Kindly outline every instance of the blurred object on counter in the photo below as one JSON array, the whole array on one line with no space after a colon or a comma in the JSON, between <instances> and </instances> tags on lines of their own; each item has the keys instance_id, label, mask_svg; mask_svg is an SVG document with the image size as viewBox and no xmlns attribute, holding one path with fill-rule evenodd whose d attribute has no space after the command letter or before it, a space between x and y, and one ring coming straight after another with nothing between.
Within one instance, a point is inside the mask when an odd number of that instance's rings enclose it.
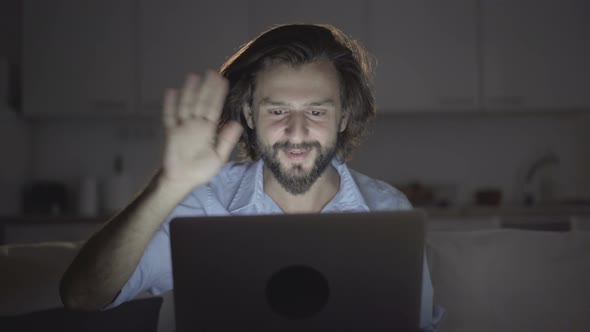
<instances>
[{"instance_id":1,"label":"blurred object on counter","mask_svg":"<svg viewBox=\"0 0 590 332\"><path fill-rule=\"evenodd\" d=\"M546 203L550 202L555 198L557 166L559 165L560 161L559 156L552 152L547 152L546 154L534 161L528 169L525 176L524 191L524 206L530 206L541 203Z\"/></svg>"},{"instance_id":2,"label":"blurred object on counter","mask_svg":"<svg viewBox=\"0 0 590 332\"><path fill-rule=\"evenodd\" d=\"M23 201L22 211L24 215L51 216L58 216L66 214L68 210L68 196L66 184L56 181L42 180L30 182L23 190Z\"/></svg>"},{"instance_id":3,"label":"blurred object on counter","mask_svg":"<svg viewBox=\"0 0 590 332\"><path fill-rule=\"evenodd\" d=\"M104 214L111 215L120 211L129 203L133 197L131 182L131 179L125 167L122 155L116 155L113 162L113 175L106 180L105 186L103 194L104 194Z\"/></svg>"},{"instance_id":4,"label":"blurred object on counter","mask_svg":"<svg viewBox=\"0 0 590 332\"><path fill-rule=\"evenodd\" d=\"M97 217L99 212L98 191L98 182L96 178L90 176L82 178L79 185L78 202L78 212L80 216L87 217Z\"/></svg>"},{"instance_id":5,"label":"blurred object on counter","mask_svg":"<svg viewBox=\"0 0 590 332\"><path fill-rule=\"evenodd\" d=\"M498 189L492 188L485 188L474 191L474 198L476 205L485 206L499 206L502 201L502 191Z\"/></svg>"},{"instance_id":6,"label":"blurred object on counter","mask_svg":"<svg viewBox=\"0 0 590 332\"><path fill-rule=\"evenodd\" d=\"M407 184L397 185L393 185L403 192L414 207L448 207L452 205L456 198L456 186L444 184L432 184L426 185L419 181L414 181Z\"/></svg>"},{"instance_id":7,"label":"blurred object on counter","mask_svg":"<svg viewBox=\"0 0 590 332\"><path fill-rule=\"evenodd\" d=\"M428 206L432 204L434 200L434 194L431 188L427 187L423 185L419 182L412 182L405 186L398 187L398 189L404 193L413 206Z\"/></svg>"}]
</instances>

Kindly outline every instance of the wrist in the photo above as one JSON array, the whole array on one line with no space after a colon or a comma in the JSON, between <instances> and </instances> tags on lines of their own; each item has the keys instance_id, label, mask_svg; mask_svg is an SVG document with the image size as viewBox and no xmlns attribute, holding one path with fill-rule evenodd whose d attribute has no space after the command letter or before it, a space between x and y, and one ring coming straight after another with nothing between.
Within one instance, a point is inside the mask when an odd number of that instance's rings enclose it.
<instances>
[{"instance_id":1,"label":"wrist","mask_svg":"<svg viewBox=\"0 0 590 332\"><path fill-rule=\"evenodd\" d=\"M152 180L150 185L152 189L165 195L171 197L176 197L181 198L185 196L189 193L196 187L205 184L200 182L195 183L195 181L188 181L184 179L171 178L167 176L163 170L159 170L155 175Z\"/></svg>"}]
</instances>

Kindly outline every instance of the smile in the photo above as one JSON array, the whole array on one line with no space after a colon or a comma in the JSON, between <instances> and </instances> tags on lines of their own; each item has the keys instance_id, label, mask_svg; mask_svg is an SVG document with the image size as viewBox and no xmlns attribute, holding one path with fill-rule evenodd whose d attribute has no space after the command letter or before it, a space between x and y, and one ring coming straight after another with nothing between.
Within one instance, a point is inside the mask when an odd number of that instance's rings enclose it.
<instances>
[{"instance_id":1,"label":"smile","mask_svg":"<svg viewBox=\"0 0 590 332\"><path fill-rule=\"evenodd\" d=\"M287 157L291 160L297 161L305 159L310 153L312 149L285 149L284 151Z\"/></svg>"}]
</instances>

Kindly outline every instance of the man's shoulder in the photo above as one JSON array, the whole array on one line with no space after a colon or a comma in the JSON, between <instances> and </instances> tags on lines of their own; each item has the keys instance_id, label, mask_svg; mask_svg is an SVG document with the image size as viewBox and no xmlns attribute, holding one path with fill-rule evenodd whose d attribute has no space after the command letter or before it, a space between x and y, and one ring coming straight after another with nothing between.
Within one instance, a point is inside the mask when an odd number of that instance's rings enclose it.
<instances>
[{"instance_id":1,"label":"man's shoulder","mask_svg":"<svg viewBox=\"0 0 590 332\"><path fill-rule=\"evenodd\" d=\"M376 179L352 169L348 169L359 190L365 199L371 210L376 210L409 209L412 207L405 194L390 184L382 180Z\"/></svg>"},{"instance_id":2,"label":"man's shoulder","mask_svg":"<svg viewBox=\"0 0 590 332\"><path fill-rule=\"evenodd\" d=\"M204 185L193 188L192 193L193 195L203 191L214 190L218 188L222 188L225 190L239 186L242 180L255 170L255 162L242 162L232 161L223 165L216 175Z\"/></svg>"},{"instance_id":3,"label":"man's shoulder","mask_svg":"<svg viewBox=\"0 0 590 332\"><path fill-rule=\"evenodd\" d=\"M210 182L210 184L215 185L219 184L225 186L233 184L238 185L240 181L250 173L254 172L256 167L256 162L248 161L231 161L222 166L222 167L218 173Z\"/></svg>"},{"instance_id":4,"label":"man's shoulder","mask_svg":"<svg viewBox=\"0 0 590 332\"><path fill-rule=\"evenodd\" d=\"M256 162L227 162L220 170L208 183L194 188L175 209L176 212L180 211L186 214L198 214L221 213L225 212L230 205L240 187L247 188L253 187L256 175ZM252 184L248 183L249 180Z\"/></svg>"},{"instance_id":5,"label":"man's shoulder","mask_svg":"<svg viewBox=\"0 0 590 332\"><path fill-rule=\"evenodd\" d=\"M357 171L349 168L349 171L352 177L359 188L362 191L374 192L384 194L399 195L406 197L401 191L394 187L390 184L382 180L375 178L371 177L367 175Z\"/></svg>"},{"instance_id":6,"label":"man's shoulder","mask_svg":"<svg viewBox=\"0 0 590 332\"><path fill-rule=\"evenodd\" d=\"M238 191L239 190L253 190L256 181L258 169L257 162L248 161L240 162L233 161L225 164L214 178L206 185L201 188L197 188L197 191L202 191L207 193L207 196L212 197L219 201L223 206L228 207Z\"/></svg>"}]
</instances>

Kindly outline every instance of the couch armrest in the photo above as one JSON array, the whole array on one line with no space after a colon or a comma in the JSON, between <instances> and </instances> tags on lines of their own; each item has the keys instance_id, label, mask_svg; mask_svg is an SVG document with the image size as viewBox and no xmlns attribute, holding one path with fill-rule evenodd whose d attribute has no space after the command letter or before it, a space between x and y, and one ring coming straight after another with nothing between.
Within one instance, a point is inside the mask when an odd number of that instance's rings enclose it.
<instances>
[{"instance_id":1,"label":"couch armrest","mask_svg":"<svg viewBox=\"0 0 590 332\"><path fill-rule=\"evenodd\" d=\"M451 231L429 232L427 236L427 254L435 293L434 297L435 303L447 309L447 315L440 331L587 331L590 323L590 232L546 232L506 229L481 231Z\"/></svg>"}]
</instances>

